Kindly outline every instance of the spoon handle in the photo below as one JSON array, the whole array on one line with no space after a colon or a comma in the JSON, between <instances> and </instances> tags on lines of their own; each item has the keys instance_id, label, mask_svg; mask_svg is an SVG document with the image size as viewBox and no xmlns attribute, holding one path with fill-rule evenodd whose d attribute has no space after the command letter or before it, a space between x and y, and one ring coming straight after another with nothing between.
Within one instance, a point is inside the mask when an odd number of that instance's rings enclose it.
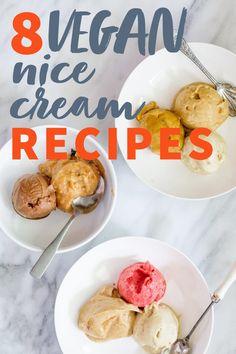
<instances>
[{"instance_id":1,"label":"spoon handle","mask_svg":"<svg viewBox=\"0 0 236 354\"><path fill-rule=\"evenodd\" d=\"M236 263L235 261L230 271L223 282L219 287L214 293L212 296L212 301L209 305L196 323L191 330L187 336L186 338L188 341L202 320L206 315L214 304L218 303L221 299L222 301L224 297L229 289L233 284L236 280Z\"/></svg>"},{"instance_id":2,"label":"spoon handle","mask_svg":"<svg viewBox=\"0 0 236 354\"><path fill-rule=\"evenodd\" d=\"M213 76L205 67L197 57L192 50L185 39L184 40L183 38L182 43L180 50L183 54L189 58L193 63L199 67L199 68L208 78L216 87L217 85L218 87L219 83Z\"/></svg>"},{"instance_id":3,"label":"spoon handle","mask_svg":"<svg viewBox=\"0 0 236 354\"><path fill-rule=\"evenodd\" d=\"M34 278L40 279L43 275L47 269L55 255L60 245L66 234L74 219L78 214L77 215L73 214L65 225L55 238L44 251L36 263L33 267L30 273Z\"/></svg>"},{"instance_id":4,"label":"spoon handle","mask_svg":"<svg viewBox=\"0 0 236 354\"><path fill-rule=\"evenodd\" d=\"M186 337L186 340L189 340L192 335L195 331L201 322L205 317L208 312L209 312L212 307L216 302L213 297L212 301L206 309L198 320L193 327L189 333Z\"/></svg>"},{"instance_id":5,"label":"spoon handle","mask_svg":"<svg viewBox=\"0 0 236 354\"><path fill-rule=\"evenodd\" d=\"M218 300L218 301L223 299L228 291L229 289L236 280L236 263L235 261L230 271L223 282L214 293L215 298L219 299Z\"/></svg>"}]
</instances>

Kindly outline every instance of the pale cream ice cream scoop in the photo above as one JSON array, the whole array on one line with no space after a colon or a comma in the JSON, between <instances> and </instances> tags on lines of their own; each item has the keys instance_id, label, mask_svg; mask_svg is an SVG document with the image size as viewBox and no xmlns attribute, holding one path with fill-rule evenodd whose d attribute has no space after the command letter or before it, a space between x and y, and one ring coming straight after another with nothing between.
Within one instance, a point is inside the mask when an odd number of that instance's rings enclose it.
<instances>
[{"instance_id":1,"label":"pale cream ice cream scoop","mask_svg":"<svg viewBox=\"0 0 236 354\"><path fill-rule=\"evenodd\" d=\"M178 318L173 310L169 306L165 304L155 302L150 305L145 307L144 312L140 314L138 314L135 322L133 335L135 339L143 348L147 352L153 354L159 354L165 349L169 349L173 343L177 340L179 332L179 322Z\"/></svg>"},{"instance_id":2,"label":"pale cream ice cream scoop","mask_svg":"<svg viewBox=\"0 0 236 354\"><path fill-rule=\"evenodd\" d=\"M43 218L49 215L52 210L56 209L56 197L55 192L53 188L49 183L48 178L39 174L27 174L18 179L15 184L13 189L12 196L12 200L13 206L17 213L26 218L33 219L38 219Z\"/></svg>"},{"instance_id":3,"label":"pale cream ice cream scoop","mask_svg":"<svg viewBox=\"0 0 236 354\"><path fill-rule=\"evenodd\" d=\"M207 137L203 135L200 137L211 144L213 149L212 155L207 159L201 160L194 159L188 155L194 150L198 152L202 152L202 149L193 145L191 141L189 136L185 139L185 143L182 152L182 160L185 165L193 172L198 174L205 175L213 173L217 171L225 160L227 155L226 150L226 145L224 140L217 132L213 132Z\"/></svg>"}]
</instances>

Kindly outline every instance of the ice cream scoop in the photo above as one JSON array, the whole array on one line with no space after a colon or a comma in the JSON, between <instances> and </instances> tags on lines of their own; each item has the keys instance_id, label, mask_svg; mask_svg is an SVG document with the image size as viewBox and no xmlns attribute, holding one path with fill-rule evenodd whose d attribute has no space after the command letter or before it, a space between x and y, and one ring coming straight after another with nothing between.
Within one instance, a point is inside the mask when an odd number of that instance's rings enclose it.
<instances>
[{"instance_id":1,"label":"ice cream scoop","mask_svg":"<svg viewBox=\"0 0 236 354\"><path fill-rule=\"evenodd\" d=\"M28 174L23 176L19 179L15 183L12 194L12 200L13 206L16 212L20 215L26 218L33 219L38 219L43 218L49 215L52 210L56 209L56 197L55 192L53 188L49 183L48 178L39 174Z\"/></svg>"},{"instance_id":2,"label":"ice cream scoop","mask_svg":"<svg viewBox=\"0 0 236 354\"><path fill-rule=\"evenodd\" d=\"M215 87L218 93L228 102L229 106L229 112L230 116L235 117L236 115L236 87L233 85L227 82L221 82L216 79L208 70L199 59L192 50L184 38L182 40L182 44L180 50L183 54L187 56L207 77L212 83Z\"/></svg>"},{"instance_id":3,"label":"ice cream scoop","mask_svg":"<svg viewBox=\"0 0 236 354\"><path fill-rule=\"evenodd\" d=\"M227 101L222 97L219 94L213 86L206 83L201 83L197 82L186 86L181 89L177 94L174 101L173 106L173 110L181 117L181 121L184 126L191 129L202 127L207 128L211 130L215 130L228 118L229 114L229 105Z\"/></svg>"},{"instance_id":4,"label":"ice cream scoop","mask_svg":"<svg viewBox=\"0 0 236 354\"><path fill-rule=\"evenodd\" d=\"M170 147L170 152L178 152L182 149L184 140L184 129L181 123L180 118L177 114L168 110L159 108L154 102L151 102L145 106L137 118L140 123L140 127L147 129L151 134L152 139L151 140L150 148L155 154L160 154L160 143L161 137L160 133L162 128L180 128L180 134L170 135L170 140L177 140L179 144L175 147Z\"/></svg>"},{"instance_id":5,"label":"ice cream scoop","mask_svg":"<svg viewBox=\"0 0 236 354\"><path fill-rule=\"evenodd\" d=\"M119 277L118 284L118 289L120 294L123 299L132 304L139 307L144 307L150 304L154 301L158 301L164 296L166 289L166 283L164 278L160 271L148 262L139 262L129 266L123 270Z\"/></svg>"},{"instance_id":6,"label":"ice cream scoop","mask_svg":"<svg viewBox=\"0 0 236 354\"><path fill-rule=\"evenodd\" d=\"M113 286L108 285L101 289L91 298L84 305L80 310L78 324L79 328L93 341L105 341L113 339L122 338L132 335L135 318L136 313L141 312L138 308L133 305L127 303L121 299L117 289Z\"/></svg>"},{"instance_id":7,"label":"ice cream scoop","mask_svg":"<svg viewBox=\"0 0 236 354\"><path fill-rule=\"evenodd\" d=\"M137 342L141 345L146 352L153 354L160 354L164 349L168 349L175 342L178 337L179 327L179 322L178 318L173 310L168 305L164 304L159 304L155 302L145 308L143 313L137 315L134 327L134 337Z\"/></svg>"},{"instance_id":8,"label":"ice cream scoop","mask_svg":"<svg viewBox=\"0 0 236 354\"><path fill-rule=\"evenodd\" d=\"M201 153L202 149L193 145L189 136L185 139L185 143L182 152L182 162L193 172L198 174L205 175L213 173L217 171L225 160L226 158L226 145L224 140L217 132L213 132L207 137L200 134L201 139L203 139L211 144L213 150L211 155L209 158L202 160L198 160L191 157L190 153L194 150Z\"/></svg>"},{"instance_id":9,"label":"ice cream scoop","mask_svg":"<svg viewBox=\"0 0 236 354\"><path fill-rule=\"evenodd\" d=\"M72 201L79 196L84 197L93 194L97 187L99 182L100 176L103 175L103 171L100 170L104 167L98 165L99 161L87 161L80 158L73 153L68 155L68 159L64 160L53 160L47 161L39 166L39 169L41 173L47 176L51 179L51 183L55 189L57 201L57 207L65 212L72 213L73 211L72 205Z\"/></svg>"}]
</instances>

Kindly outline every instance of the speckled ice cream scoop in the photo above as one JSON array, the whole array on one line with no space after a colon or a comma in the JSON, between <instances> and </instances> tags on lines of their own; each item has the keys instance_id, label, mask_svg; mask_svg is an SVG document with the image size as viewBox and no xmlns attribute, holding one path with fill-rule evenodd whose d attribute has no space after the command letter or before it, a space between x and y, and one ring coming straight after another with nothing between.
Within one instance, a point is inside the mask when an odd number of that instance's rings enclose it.
<instances>
[{"instance_id":1,"label":"speckled ice cream scoop","mask_svg":"<svg viewBox=\"0 0 236 354\"><path fill-rule=\"evenodd\" d=\"M198 174L205 175L213 173L217 171L225 160L226 158L226 145L224 139L217 133L213 132L207 137L202 135L200 137L211 144L213 149L212 155L208 159L202 160L193 159L188 155L194 150L198 152L202 152L202 149L193 145L189 137L185 138L185 143L182 152L182 160L185 165L193 172Z\"/></svg>"},{"instance_id":2,"label":"speckled ice cream scoop","mask_svg":"<svg viewBox=\"0 0 236 354\"><path fill-rule=\"evenodd\" d=\"M135 339L143 348L147 353L154 354L160 354L163 350L170 349L171 345L175 342L178 336L179 330L179 320L175 313L169 306L165 304L160 304L155 302L145 308L143 313L137 315L136 321L134 327L134 332L133 334Z\"/></svg>"}]
</instances>

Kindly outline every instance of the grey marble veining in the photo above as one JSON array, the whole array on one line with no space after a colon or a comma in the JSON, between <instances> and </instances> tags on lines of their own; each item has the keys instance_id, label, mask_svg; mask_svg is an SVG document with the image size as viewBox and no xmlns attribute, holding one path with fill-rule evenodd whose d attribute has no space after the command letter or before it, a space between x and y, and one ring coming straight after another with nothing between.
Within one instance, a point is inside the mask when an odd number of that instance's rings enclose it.
<instances>
[{"instance_id":1,"label":"grey marble veining","mask_svg":"<svg viewBox=\"0 0 236 354\"><path fill-rule=\"evenodd\" d=\"M0 231L0 354L61 354L55 334L53 316L54 303L57 291L64 276L75 261L90 248L102 242L115 237L137 235L157 238L175 246L189 256L204 274L212 291L217 286L231 263L236 257L236 230L235 226L236 204L236 191L222 197L208 201L187 201L170 198L154 192L140 182L129 169L121 156L114 163L118 178L119 193L116 207L110 223L96 239L81 249L67 254L57 256L46 275L40 282L34 280L27 274L39 255L18 247ZM153 11L161 5L170 8L177 24L183 5L189 9L186 36L189 41L199 41L215 43L236 52L235 18L236 14L235 0L151 0L147 1L139 0L114 1L102 0L50 0L46 2L6 0L2 0L0 6L4 27L1 31L0 42L1 53L0 58L0 88L1 92L0 105L0 147L4 144L10 136L12 126L30 126L54 122L50 120L42 121L36 119L16 121L9 116L10 105L19 96L23 96L27 88L23 85L16 87L11 83L12 69L17 59L10 47L10 41L13 33L11 23L14 15L22 11L34 11L42 18L42 32L45 37L48 14L51 10L62 9L64 19L76 8L95 12L106 8L112 11L112 24L119 24L126 11L133 7L142 7L150 24ZM91 100L91 104L95 105L99 97L116 98L125 80L131 71L143 58L137 51L134 43L130 43L124 56L115 55L110 48L104 55L99 57L86 53L86 60L98 69L95 78L81 88L58 87L58 91L51 93L50 84L46 85L51 99L68 91L72 102L81 92ZM216 319L213 339L208 354L236 354L236 342L235 338L236 326L235 306L236 286L229 293L225 301L216 308ZM105 130L114 124L113 119L109 118L99 123L95 120L89 122L82 118L76 119L70 117L60 123L79 128L90 125L98 125L104 131L99 140L106 148ZM51 56L54 63L66 60L74 64L85 57L72 57L66 50ZM43 47L43 54L36 55L35 62L39 62L48 49Z\"/></svg>"}]
</instances>

